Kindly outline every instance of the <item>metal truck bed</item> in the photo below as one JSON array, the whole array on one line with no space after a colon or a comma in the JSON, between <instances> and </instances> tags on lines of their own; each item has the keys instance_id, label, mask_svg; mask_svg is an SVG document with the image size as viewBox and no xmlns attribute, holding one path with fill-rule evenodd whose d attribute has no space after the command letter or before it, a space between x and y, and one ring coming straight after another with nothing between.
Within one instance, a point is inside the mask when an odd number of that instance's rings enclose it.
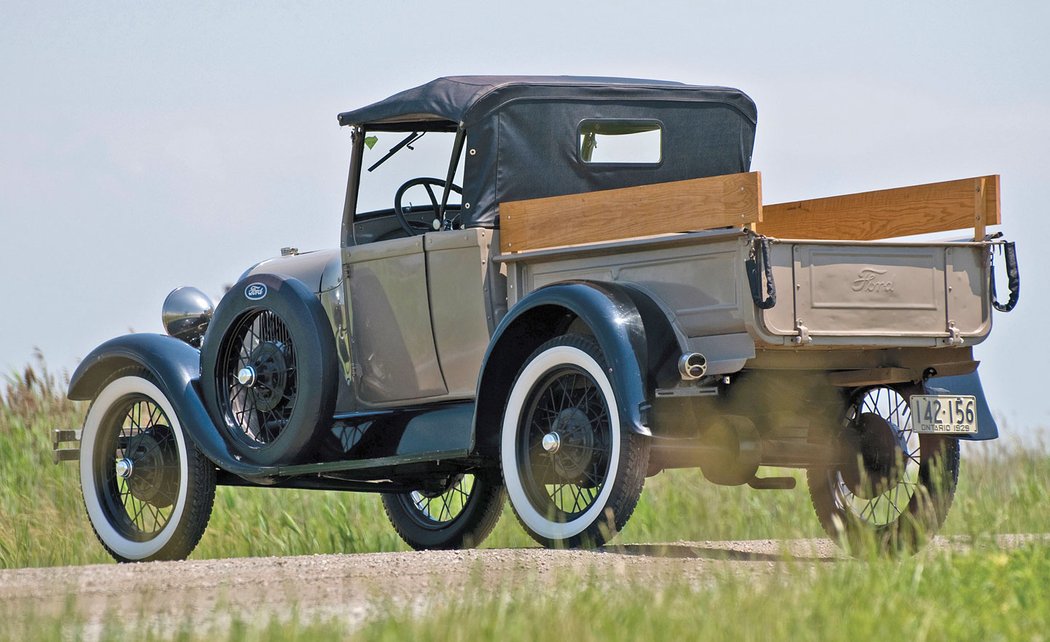
<instances>
[{"instance_id":1,"label":"metal truck bed","mask_svg":"<svg viewBox=\"0 0 1050 642\"><path fill-rule=\"evenodd\" d=\"M503 204L499 260L507 266L509 307L533 290L561 281L582 280L630 284L657 302L667 314L681 346L706 355L710 374L725 374L756 366L835 370L862 369L915 362L918 373L908 370L907 377L916 378L925 370L918 363L959 364L943 369L954 374L975 366L968 348L984 340L991 328L991 308L998 305L993 288L991 249L1002 242L986 236L986 226L1000 223L998 176L990 176L774 205L762 205L759 173L740 174ZM890 237L946 231L973 226L973 241L887 241ZM1007 245L1012 301L1016 299L1017 278L1011 243ZM893 359L871 355L878 350L909 348Z\"/></svg>"},{"instance_id":2,"label":"metal truck bed","mask_svg":"<svg viewBox=\"0 0 1050 642\"><path fill-rule=\"evenodd\" d=\"M989 243L924 243L804 241L769 239L736 228L500 255L499 260L509 265L508 292L510 305L537 288L569 279L630 283L647 293L663 306L679 332L688 339L747 333L760 348L811 347L940 347L979 343L990 332L991 320L988 299ZM775 304L763 311L754 299L768 299L764 283L762 292L753 292L747 271L747 262L764 240L768 246L768 257L776 291Z\"/></svg>"}]
</instances>

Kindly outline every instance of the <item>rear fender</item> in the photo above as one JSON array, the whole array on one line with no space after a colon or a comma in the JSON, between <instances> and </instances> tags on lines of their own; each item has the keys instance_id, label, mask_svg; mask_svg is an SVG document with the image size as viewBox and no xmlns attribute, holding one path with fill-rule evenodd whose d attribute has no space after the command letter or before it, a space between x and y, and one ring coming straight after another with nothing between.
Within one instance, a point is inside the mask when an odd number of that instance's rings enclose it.
<instances>
[{"instance_id":1,"label":"rear fender","mask_svg":"<svg viewBox=\"0 0 1050 642\"><path fill-rule=\"evenodd\" d=\"M973 434L958 435L959 439L976 441L996 439L999 435L997 424L992 414L983 390L978 371L969 374L953 376L930 378L925 385L929 394L973 395L976 399L978 410L977 422L978 432Z\"/></svg>"},{"instance_id":2,"label":"rear fender","mask_svg":"<svg viewBox=\"0 0 1050 642\"><path fill-rule=\"evenodd\" d=\"M657 385L676 378L676 360L684 348L666 314L647 294L631 286L604 282L574 281L555 284L534 291L514 306L495 331L481 369L474 422L475 444L478 452L492 454L496 448L504 401L523 362L543 342L565 332L574 320L585 324L602 350L608 365L609 376L616 394L621 423L637 434L651 435L648 420L650 393Z\"/></svg>"},{"instance_id":3,"label":"rear fender","mask_svg":"<svg viewBox=\"0 0 1050 642\"><path fill-rule=\"evenodd\" d=\"M147 370L170 401L189 437L206 457L222 469L258 483L265 483L264 478L277 474L277 467L257 466L240 461L234 457L209 416L197 387L200 368L200 354L197 349L173 337L157 334L131 334L112 339L98 346L79 364L71 378L67 395L72 400L91 400L98 394L105 383L113 374L125 367L138 366Z\"/></svg>"}]
</instances>

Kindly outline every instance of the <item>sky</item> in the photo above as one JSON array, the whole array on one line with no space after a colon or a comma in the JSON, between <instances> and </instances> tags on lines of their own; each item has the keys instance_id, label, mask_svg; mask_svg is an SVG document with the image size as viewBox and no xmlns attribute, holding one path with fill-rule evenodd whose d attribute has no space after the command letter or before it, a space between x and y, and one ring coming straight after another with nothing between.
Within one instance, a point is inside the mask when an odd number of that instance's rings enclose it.
<instances>
[{"instance_id":1,"label":"sky","mask_svg":"<svg viewBox=\"0 0 1050 642\"><path fill-rule=\"evenodd\" d=\"M992 337L975 348L987 394L1004 434L1025 434L1050 424L1050 405L1042 404L1050 307L1042 277L1050 272L1050 254L1042 245L1050 192L1050 60L1050 4L1035 1L991 4L966 1L794 2L548 2L508 3L469 1L139 3L3 1L0 13L0 374L20 372L39 348L53 372L69 372L96 344L131 330L159 332L161 301L174 286L195 285L216 298L245 268L290 246L312 249L337 246L349 153L349 131L337 126L336 115L446 74L561 74L642 77L739 87L758 103L759 122L752 169L761 171L764 201L770 203L1000 173L1004 234L1018 242L1023 294L1015 312L995 315Z\"/></svg>"}]
</instances>

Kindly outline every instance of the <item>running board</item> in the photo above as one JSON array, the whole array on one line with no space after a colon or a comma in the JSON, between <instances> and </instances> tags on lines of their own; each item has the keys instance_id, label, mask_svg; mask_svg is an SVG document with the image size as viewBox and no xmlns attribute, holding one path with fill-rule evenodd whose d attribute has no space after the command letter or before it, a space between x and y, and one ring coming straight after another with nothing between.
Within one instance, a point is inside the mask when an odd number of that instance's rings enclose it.
<instances>
[{"instance_id":1,"label":"running board","mask_svg":"<svg viewBox=\"0 0 1050 642\"><path fill-rule=\"evenodd\" d=\"M329 432L320 437L314 460L307 463L279 464L268 467L264 474L245 479L261 485L281 485L293 478L333 476L350 473L349 477L364 478L390 474L391 469L402 466L430 464L435 468L451 460L467 460L473 449L473 403L467 402L337 415Z\"/></svg>"},{"instance_id":2,"label":"running board","mask_svg":"<svg viewBox=\"0 0 1050 642\"><path fill-rule=\"evenodd\" d=\"M379 469L418 463L439 463L444 460L461 459L468 457L470 453L469 449L457 449L399 455L395 455L370 459L337 461L318 463L277 466L277 476L294 476L330 473L369 469Z\"/></svg>"}]
</instances>

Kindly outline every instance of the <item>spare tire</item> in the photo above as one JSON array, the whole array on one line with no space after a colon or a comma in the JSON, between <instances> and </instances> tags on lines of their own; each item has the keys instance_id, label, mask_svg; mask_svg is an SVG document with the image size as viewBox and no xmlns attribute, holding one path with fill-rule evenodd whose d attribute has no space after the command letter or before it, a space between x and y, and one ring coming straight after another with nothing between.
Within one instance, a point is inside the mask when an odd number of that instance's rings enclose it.
<instances>
[{"instance_id":1,"label":"spare tire","mask_svg":"<svg viewBox=\"0 0 1050 642\"><path fill-rule=\"evenodd\" d=\"M201 386L205 403L216 424L225 434L232 450L246 460L258 464L294 463L307 454L316 436L331 424L336 399L338 367L332 330L320 301L309 288L297 279L273 274L250 275L236 284L219 303L203 340L201 352Z\"/></svg>"}]
</instances>

